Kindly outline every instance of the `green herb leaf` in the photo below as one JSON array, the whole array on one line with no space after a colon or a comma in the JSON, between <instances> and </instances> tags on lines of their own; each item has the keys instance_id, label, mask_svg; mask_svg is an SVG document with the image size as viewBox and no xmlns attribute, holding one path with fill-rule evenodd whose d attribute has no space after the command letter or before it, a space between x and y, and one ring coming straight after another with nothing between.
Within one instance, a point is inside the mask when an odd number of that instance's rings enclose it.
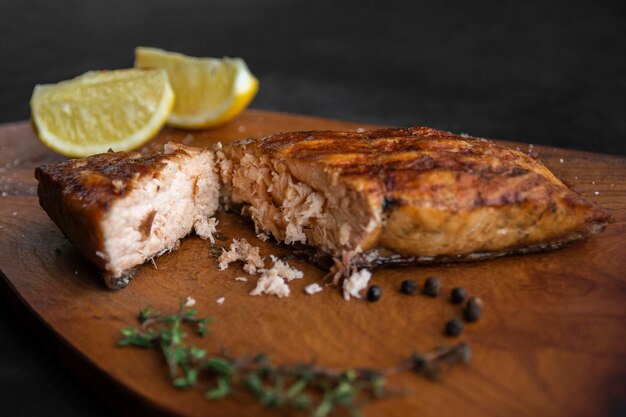
<instances>
[{"instance_id":1,"label":"green herb leaf","mask_svg":"<svg viewBox=\"0 0 626 417\"><path fill-rule=\"evenodd\" d=\"M286 392L286 398L290 398L295 396L308 386L308 382L307 380L303 378L294 383Z\"/></svg>"},{"instance_id":2,"label":"green herb leaf","mask_svg":"<svg viewBox=\"0 0 626 417\"><path fill-rule=\"evenodd\" d=\"M231 363L224 358L215 356L210 358L204 362L203 367L212 371L220 375L227 377L231 377L234 373L234 369Z\"/></svg>"},{"instance_id":3,"label":"green herb leaf","mask_svg":"<svg viewBox=\"0 0 626 417\"><path fill-rule=\"evenodd\" d=\"M186 388L190 385L188 380L184 377L180 377L173 380L173 385L177 388Z\"/></svg>"},{"instance_id":4,"label":"green herb leaf","mask_svg":"<svg viewBox=\"0 0 626 417\"><path fill-rule=\"evenodd\" d=\"M207 350L183 342L187 335L184 331L184 326L194 326L201 337L208 332L207 324L213 321L213 317L198 318L196 309L186 309L182 300L177 314L162 315L158 312L152 312L150 307L141 310L137 317L143 328L124 328L117 345L160 349L169 369L169 375L174 386L182 390L195 385L203 371L216 382L216 387L205 392L205 397L210 400L216 400L227 396L234 391L233 384L242 384L266 407L290 407L296 410L312 409L312 417L326 417L337 407L341 407L353 417L361 417L361 397L378 398L386 395L386 376L407 370L432 378L437 377L442 366L468 361L470 357L469 346L464 344L441 346L425 355L416 354L396 366L383 370L368 369L328 370L312 364L300 364L284 366L275 366L263 352L249 360L245 357L231 359L221 356L207 356ZM321 398L315 406L312 398Z\"/></svg>"},{"instance_id":5,"label":"green herb leaf","mask_svg":"<svg viewBox=\"0 0 626 417\"><path fill-rule=\"evenodd\" d=\"M218 377L218 384L216 388L210 390L205 393L205 398L212 400L219 399L224 397L228 395L230 391L230 383L226 377Z\"/></svg>"},{"instance_id":6,"label":"green herb leaf","mask_svg":"<svg viewBox=\"0 0 626 417\"><path fill-rule=\"evenodd\" d=\"M149 306L141 310L138 316L139 322L142 324L150 317L151 307Z\"/></svg>"},{"instance_id":7,"label":"green herb leaf","mask_svg":"<svg viewBox=\"0 0 626 417\"><path fill-rule=\"evenodd\" d=\"M379 376L374 378L371 382L374 395L378 398L383 397L384 393L386 382L385 378L383 376Z\"/></svg>"},{"instance_id":8,"label":"green herb leaf","mask_svg":"<svg viewBox=\"0 0 626 417\"><path fill-rule=\"evenodd\" d=\"M194 359L197 360L199 360L205 357L207 352L206 351L206 350L193 347L191 347L189 351L190 356Z\"/></svg>"},{"instance_id":9,"label":"green herb leaf","mask_svg":"<svg viewBox=\"0 0 626 417\"><path fill-rule=\"evenodd\" d=\"M310 398L306 395L305 394L301 394L292 399L291 406L297 410L302 411L303 411L311 407L311 402Z\"/></svg>"},{"instance_id":10,"label":"green herb leaf","mask_svg":"<svg viewBox=\"0 0 626 417\"><path fill-rule=\"evenodd\" d=\"M173 345L177 345L181 343L181 342L184 337L180 327L181 323L180 319L176 318L173 323L172 325L171 332L171 342Z\"/></svg>"},{"instance_id":11,"label":"green herb leaf","mask_svg":"<svg viewBox=\"0 0 626 417\"><path fill-rule=\"evenodd\" d=\"M244 383L246 388L254 394L259 395L263 392L264 388L263 383L261 379L257 373L251 373L245 378Z\"/></svg>"},{"instance_id":12,"label":"green herb leaf","mask_svg":"<svg viewBox=\"0 0 626 417\"><path fill-rule=\"evenodd\" d=\"M197 332L200 336L204 336L208 333L208 329L207 324L212 322L214 321L214 317L207 317L197 321Z\"/></svg>"},{"instance_id":13,"label":"green herb leaf","mask_svg":"<svg viewBox=\"0 0 626 417\"><path fill-rule=\"evenodd\" d=\"M332 402L329 397L325 397L315 410L312 415L314 417L324 417L328 415L332 410L333 406Z\"/></svg>"},{"instance_id":14,"label":"green herb leaf","mask_svg":"<svg viewBox=\"0 0 626 417\"><path fill-rule=\"evenodd\" d=\"M279 407L283 404L283 400L279 393L275 389L266 388L261 392L260 399L261 404L267 408L274 408Z\"/></svg>"},{"instance_id":15,"label":"green herb leaf","mask_svg":"<svg viewBox=\"0 0 626 417\"><path fill-rule=\"evenodd\" d=\"M118 341L118 346L134 346L147 348L152 347L152 341L153 339L151 333L144 333L140 332L136 329L132 328L122 329L121 333L124 337Z\"/></svg>"}]
</instances>

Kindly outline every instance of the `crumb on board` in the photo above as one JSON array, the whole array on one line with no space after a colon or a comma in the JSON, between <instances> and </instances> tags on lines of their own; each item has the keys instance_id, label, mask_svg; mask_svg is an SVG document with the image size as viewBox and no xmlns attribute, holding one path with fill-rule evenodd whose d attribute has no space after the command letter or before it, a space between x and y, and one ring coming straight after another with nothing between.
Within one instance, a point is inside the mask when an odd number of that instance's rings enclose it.
<instances>
[{"instance_id":1,"label":"crumb on board","mask_svg":"<svg viewBox=\"0 0 626 417\"><path fill-rule=\"evenodd\" d=\"M312 295L316 293L321 292L323 289L319 284L315 283L309 285L304 288L305 293Z\"/></svg>"},{"instance_id":2,"label":"crumb on board","mask_svg":"<svg viewBox=\"0 0 626 417\"><path fill-rule=\"evenodd\" d=\"M286 283L292 280L303 278L303 272L291 266L285 262L272 255L270 256L273 263L272 267L268 269L260 269L261 275L258 280L256 286L250 293L250 295L257 296L263 294L275 295L280 298L289 296L290 292L290 288Z\"/></svg>"},{"instance_id":3,"label":"crumb on board","mask_svg":"<svg viewBox=\"0 0 626 417\"><path fill-rule=\"evenodd\" d=\"M364 290L367 286L371 278L371 273L368 269L357 270L355 269L350 276L346 277L343 282L343 290L344 298L347 302L351 297L357 298L361 298L360 292Z\"/></svg>"},{"instance_id":4,"label":"crumb on board","mask_svg":"<svg viewBox=\"0 0 626 417\"><path fill-rule=\"evenodd\" d=\"M223 251L218 260L219 262L218 269L223 270L227 269L230 263L238 261L244 261L244 271L252 275L256 274L257 270L264 268L264 259L260 256L260 252L259 248L251 245L246 239L242 238L243 239L233 239L233 240L228 251L224 250Z\"/></svg>"}]
</instances>

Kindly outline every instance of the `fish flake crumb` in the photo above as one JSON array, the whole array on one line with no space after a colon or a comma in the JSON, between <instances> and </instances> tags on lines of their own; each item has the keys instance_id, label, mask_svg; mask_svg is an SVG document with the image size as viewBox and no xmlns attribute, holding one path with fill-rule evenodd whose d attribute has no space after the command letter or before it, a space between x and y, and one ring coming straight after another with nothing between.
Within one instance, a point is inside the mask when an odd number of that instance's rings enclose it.
<instances>
[{"instance_id":1,"label":"fish flake crumb","mask_svg":"<svg viewBox=\"0 0 626 417\"><path fill-rule=\"evenodd\" d=\"M315 283L309 285L304 288L305 293L312 295L316 293L321 292L323 289L319 284Z\"/></svg>"},{"instance_id":2,"label":"fish flake crumb","mask_svg":"<svg viewBox=\"0 0 626 417\"><path fill-rule=\"evenodd\" d=\"M347 302L352 297L359 299L361 298L360 292L364 290L367 286L371 278L371 273L368 269L357 270L355 269L351 274L351 275L344 279L343 284L343 290L344 298Z\"/></svg>"},{"instance_id":3,"label":"fish flake crumb","mask_svg":"<svg viewBox=\"0 0 626 417\"><path fill-rule=\"evenodd\" d=\"M246 239L242 238L243 239L234 239L230 246L229 250L223 250L223 251L218 260L219 261L218 268L219 270L223 270L227 269L230 263L238 261L244 261L244 271L252 275L256 274L258 270L263 269L265 265L264 260L260 255L260 251L258 247L252 246Z\"/></svg>"},{"instance_id":4,"label":"fish flake crumb","mask_svg":"<svg viewBox=\"0 0 626 417\"><path fill-rule=\"evenodd\" d=\"M264 294L275 295L280 298L290 296L290 289L287 283L292 280L303 278L303 272L291 266L285 262L272 255L270 256L273 263L272 267L268 269L260 269L261 275L257 282L256 286L249 294L253 296L256 296Z\"/></svg>"},{"instance_id":5,"label":"fish flake crumb","mask_svg":"<svg viewBox=\"0 0 626 417\"><path fill-rule=\"evenodd\" d=\"M185 303L185 307L192 307L196 304L196 300L193 297L189 296L186 299Z\"/></svg>"}]
</instances>

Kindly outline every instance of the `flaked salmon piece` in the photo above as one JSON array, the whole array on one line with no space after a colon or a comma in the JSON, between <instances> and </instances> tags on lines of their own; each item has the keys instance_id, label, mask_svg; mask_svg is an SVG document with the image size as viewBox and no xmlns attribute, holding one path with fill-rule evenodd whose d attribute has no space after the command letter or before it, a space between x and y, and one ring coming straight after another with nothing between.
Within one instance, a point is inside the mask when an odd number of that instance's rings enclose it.
<instances>
[{"instance_id":1,"label":"flaked salmon piece","mask_svg":"<svg viewBox=\"0 0 626 417\"><path fill-rule=\"evenodd\" d=\"M609 212L570 189L552 174L538 159L487 140L457 135L424 127L403 129L385 129L361 132L319 131L282 133L263 138L242 140L217 151L223 185L223 197L226 205L239 206L253 220L258 233L271 235L282 243L312 246L329 255L349 273L356 266L373 266L388 263L404 263L480 259L512 253L529 252L553 248L601 231L609 221Z\"/></svg>"},{"instance_id":2,"label":"flaked salmon piece","mask_svg":"<svg viewBox=\"0 0 626 417\"><path fill-rule=\"evenodd\" d=\"M198 225L201 235L208 237L207 226L215 223L207 220L217 209L219 201L219 181L212 151L169 143L162 152L143 155L135 152L112 152L45 165L36 169L35 175L38 181L38 193L41 206L82 254L104 271L106 284L112 288L120 288L127 285L135 267L159 255L177 248L180 239L187 235Z\"/></svg>"}]
</instances>

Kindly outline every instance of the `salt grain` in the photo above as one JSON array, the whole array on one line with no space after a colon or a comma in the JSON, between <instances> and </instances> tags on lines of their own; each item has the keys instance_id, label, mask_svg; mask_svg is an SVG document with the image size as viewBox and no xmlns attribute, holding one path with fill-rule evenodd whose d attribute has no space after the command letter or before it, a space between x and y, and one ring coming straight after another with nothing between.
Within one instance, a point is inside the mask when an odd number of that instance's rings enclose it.
<instances>
[{"instance_id":1,"label":"salt grain","mask_svg":"<svg viewBox=\"0 0 626 417\"><path fill-rule=\"evenodd\" d=\"M196 300L192 297L190 296L186 298L185 307L192 307L196 304Z\"/></svg>"},{"instance_id":2,"label":"salt grain","mask_svg":"<svg viewBox=\"0 0 626 417\"><path fill-rule=\"evenodd\" d=\"M564 159L562 158L560 158L559 161L560 163L564 163Z\"/></svg>"},{"instance_id":3,"label":"salt grain","mask_svg":"<svg viewBox=\"0 0 626 417\"><path fill-rule=\"evenodd\" d=\"M225 299L225 297L221 297L216 300L217 304L222 305L224 303Z\"/></svg>"},{"instance_id":4,"label":"salt grain","mask_svg":"<svg viewBox=\"0 0 626 417\"><path fill-rule=\"evenodd\" d=\"M594 194L596 195L600 195L600 192L599 191L595 191Z\"/></svg>"}]
</instances>

